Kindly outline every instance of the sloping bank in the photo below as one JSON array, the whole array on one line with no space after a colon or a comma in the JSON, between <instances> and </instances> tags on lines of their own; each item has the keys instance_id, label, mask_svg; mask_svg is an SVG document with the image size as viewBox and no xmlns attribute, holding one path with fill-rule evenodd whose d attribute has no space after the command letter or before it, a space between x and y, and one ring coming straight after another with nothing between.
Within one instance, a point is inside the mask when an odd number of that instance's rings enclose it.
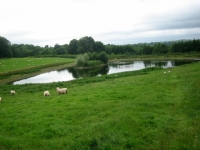
<instances>
[{"instance_id":1,"label":"sloping bank","mask_svg":"<svg viewBox=\"0 0 200 150\"><path fill-rule=\"evenodd\" d=\"M37 67L33 67L17 70L1 73L0 74L0 84L4 84L15 81L26 78L30 77L43 73L51 71L60 69L73 66L76 64L74 63L70 63L62 62L60 63L50 64L38 66Z\"/></svg>"}]
</instances>

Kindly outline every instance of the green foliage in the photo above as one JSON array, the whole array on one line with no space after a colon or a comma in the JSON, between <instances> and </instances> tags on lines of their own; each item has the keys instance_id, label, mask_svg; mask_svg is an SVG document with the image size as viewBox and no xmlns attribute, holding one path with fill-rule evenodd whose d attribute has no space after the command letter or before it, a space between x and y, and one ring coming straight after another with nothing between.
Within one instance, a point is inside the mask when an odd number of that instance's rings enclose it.
<instances>
[{"instance_id":1,"label":"green foliage","mask_svg":"<svg viewBox=\"0 0 200 150\"><path fill-rule=\"evenodd\" d=\"M96 43L92 37L84 36L86 37L83 37L78 40L74 39L71 41L70 41L68 53L71 54L77 54L92 53L96 53L94 52L98 53L105 50L105 48L102 42L98 41Z\"/></svg>"},{"instance_id":2,"label":"green foliage","mask_svg":"<svg viewBox=\"0 0 200 150\"><path fill-rule=\"evenodd\" d=\"M93 38L91 37L85 36L87 37L83 37L79 39L78 49L78 53L81 54L83 54L89 52L94 52L95 46L95 42Z\"/></svg>"},{"instance_id":3,"label":"green foliage","mask_svg":"<svg viewBox=\"0 0 200 150\"><path fill-rule=\"evenodd\" d=\"M12 57L12 52L10 48L11 44L10 41L9 41L5 38L0 36L0 58L8 58Z\"/></svg>"},{"instance_id":4,"label":"green foliage","mask_svg":"<svg viewBox=\"0 0 200 150\"><path fill-rule=\"evenodd\" d=\"M77 66L81 67L79 66L84 67L88 66L89 57L87 53L86 53L82 55L79 55L77 58Z\"/></svg>"},{"instance_id":5,"label":"green foliage","mask_svg":"<svg viewBox=\"0 0 200 150\"><path fill-rule=\"evenodd\" d=\"M78 40L74 39L72 40L71 40L69 44L69 48L68 53L71 54L78 54Z\"/></svg>"},{"instance_id":6,"label":"green foliage","mask_svg":"<svg viewBox=\"0 0 200 150\"><path fill-rule=\"evenodd\" d=\"M170 52L173 53L182 53L191 52L193 51L200 52L200 40L198 39L193 39L195 40L182 41L176 42L171 45L171 47Z\"/></svg>"},{"instance_id":7,"label":"green foliage","mask_svg":"<svg viewBox=\"0 0 200 150\"><path fill-rule=\"evenodd\" d=\"M125 54L133 55L137 55L138 57L141 55L154 55L165 54L172 53L170 54L182 53L186 53L196 51L196 52L200 52L200 40L198 39L193 39L195 40L176 41L168 42L144 43L129 45L131 44L125 45L111 45L109 44L105 46L105 50L107 54L114 54L119 56Z\"/></svg>"},{"instance_id":8,"label":"green foliage","mask_svg":"<svg viewBox=\"0 0 200 150\"><path fill-rule=\"evenodd\" d=\"M143 47L143 54L150 55L148 54L152 54L153 51L153 47L150 45L145 44Z\"/></svg>"},{"instance_id":9,"label":"green foliage","mask_svg":"<svg viewBox=\"0 0 200 150\"><path fill-rule=\"evenodd\" d=\"M98 56L98 60L99 60L106 64L108 62L108 58L107 54L103 51L99 53Z\"/></svg>"},{"instance_id":10,"label":"green foliage","mask_svg":"<svg viewBox=\"0 0 200 150\"><path fill-rule=\"evenodd\" d=\"M105 51L105 47L103 43L99 41L96 41L95 44L95 51L98 53L104 51Z\"/></svg>"},{"instance_id":11,"label":"green foliage","mask_svg":"<svg viewBox=\"0 0 200 150\"><path fill-rule=\"evenodd\" d=\"M106 53L104 52L100 52L98 55L95 51L94 53L86 53L82 55L79 55L77 58L77 66L80 67L85 67L94 66L94 64L95 64L99 65L100 63L101 62L105 64L108 62L108 57Z\"/></svg>"},{"instance_id":12,"label":"green foliage","mask_svg":"<svg viewBox=\"0 0 200 150\"><path fill-rule=\"evenodd\" d=\"M65 55L67 53L68 49L68 45L67 44L63 45L56 44L54 47L55 54L58 55Z\"/></svg>"},{"instance_id":13,"label":"green foliage","mask_svg":"<svg viewBox=\"0 0 200 150\"><path fill-rule=\"evenodd\" d=\"M163 43L156 43L153 47L152 55L153 54L164 54L168 53L169 50L168 49L167 45Z\"/></svg>"},{"instance_id":14,"label":"green foliage","mask_svg":"<svg viewBox=\"0 0 200 150\"><path fill-rule=\"evenodd\" d=\"M117 58L128 58L131 56L136 56L140 57L143 55L149 55L178 54L182 54L194 52L200 53L200 40L198 39L188 40L161 42L141 43L137 44L115 45L110 45L112 44L105 45L101 42L99 41L95 41L92 37L86 36L84 37L83 37L78 40L74 39L70 41L69 45L67 44L62 45L56 44L52 47L51 47L47 45L44 47L37 46L26 44L15 44L11 45L9 41L6 39L2 37L0 37L0 58L7 57L28 57L32 56L37 57L42 57L40 56L46 57L48 56L55 57L57 56L62 57L66 55L75 55L87 53L94 53L98 54L102 52L104 52L112 57L109 58L113 58L114 54ZM92 60L96 60L97 58L93 54L94 58L93 58L89 56ZM102 61L106 62L106 60Z\"/></svg>"}]
</instances>

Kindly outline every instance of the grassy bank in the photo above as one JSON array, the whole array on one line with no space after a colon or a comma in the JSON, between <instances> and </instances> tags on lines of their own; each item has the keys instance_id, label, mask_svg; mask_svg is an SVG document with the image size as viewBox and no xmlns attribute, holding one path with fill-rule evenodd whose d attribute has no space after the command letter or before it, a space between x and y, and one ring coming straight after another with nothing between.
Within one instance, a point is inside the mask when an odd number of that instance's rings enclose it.
<instances>
[{"instance_id":1,"label":"grassy bank","mask_svg":"<svg viewBox=\"0 0 200 150\"><path fill-rule=\"evenodd\" d=\"M14 81L32 76L45 72L60 69L66 67L75 62L75 59L67 58L14 58L10 59L0 59L0 84L4 84L10 82L10 81Z\"/></svg>"},{"instance_id":2,"label":"grassy bank","mask_svg":"<svg viewBox=\"0 0 200 150\"><path fill-rule=\"evenodd\" d=\"M57 64L70 63L75 62L75 59L67 58L13 58L9 59L0 59L0 73L2 73L11 72L16 70L31 69L44 66L44 68L52 65L53 64Z\"/></svg>"},{"instance_id":3,"label":"grassy bank","mask_svg":"<svg viewBox=\"0 0 200 150\"><path fill-rule=\"evenodd\" d=\"M155 150L166 149L200 149L200 97L200 63L195 63L170 69L170 74L168 69L145 69L141 71L122 73L65 82L46 84L8 85L0 85L0 96L3 100L0 104L0 149L4 150L11 149L29 150L34 149L47 149L51 150L60 149L139 149L151 149ZM56 86L63 87L68 87L68 95L58 95L55 90ZM43 92L48 89L52 95L49 97L44 97ZM16 91L16 95L12 96L8 93L12 89ZM162 73L167 70L167 73Z\"/></svg>"}]
</instances>

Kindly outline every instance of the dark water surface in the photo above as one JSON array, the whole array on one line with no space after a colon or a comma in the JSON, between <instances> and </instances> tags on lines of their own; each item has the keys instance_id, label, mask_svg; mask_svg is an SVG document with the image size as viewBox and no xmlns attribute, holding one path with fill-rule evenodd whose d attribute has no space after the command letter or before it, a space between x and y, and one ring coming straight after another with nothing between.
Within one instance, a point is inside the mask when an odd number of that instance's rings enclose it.
<instances>
[{"instance_id":1,"label":"dark water surface","mask_svg":"<svg viewBox=\"0 0 200 150\"><path fill-rule=\"evenodd\" d=\"M103 75L116 73L129 71L138 70L148 67L155 67L169 68L185 64L191 63L193 61L185 60L164 60L160 61L156 60L157 61L149 60L143 60L145 61L140 61L120 62L115 62L112 64L110 64L100 68L90 69L86 69L78 70L72 67L73 68L67 68L60 70L53 71L45 73L43 73L39 75L25 79L14 82L12 84L16 85L17 84L36 83L46 83L64 81L68 81L81 78L88 77L100 76Z\"/></svg>"}]
</instances>

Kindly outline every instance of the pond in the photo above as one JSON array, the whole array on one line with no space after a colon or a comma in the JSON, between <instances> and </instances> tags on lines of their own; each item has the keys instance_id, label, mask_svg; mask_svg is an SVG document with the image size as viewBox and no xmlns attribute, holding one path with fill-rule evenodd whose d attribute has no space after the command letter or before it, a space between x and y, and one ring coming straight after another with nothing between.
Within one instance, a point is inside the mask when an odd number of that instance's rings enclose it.
<instances>
[{"instance_id":1,"label":"pond","mask_svg":"<svg viewBox=\"0 0 200 150\"><path fill-rule=\"evenodd\" d=\"M138 70L148 67L155 67L169 68L185 64L191 63L193 61L185 60L164 60L160 61L156 60L157 61L149 60L143 60L145 61L140 61L120 62L115 62L99 68L91 69L76 69L72 67L71 68L67 68L60 70L53 71L45 73L43 73L39 75L25 79L14 82L12 84L16 85L18 84L37 83L46 83L64 81L68 81L72 80L77 79L88 77L100 76L103 75L116 73L129 71Z\"/></svg>"}]
</instances>

